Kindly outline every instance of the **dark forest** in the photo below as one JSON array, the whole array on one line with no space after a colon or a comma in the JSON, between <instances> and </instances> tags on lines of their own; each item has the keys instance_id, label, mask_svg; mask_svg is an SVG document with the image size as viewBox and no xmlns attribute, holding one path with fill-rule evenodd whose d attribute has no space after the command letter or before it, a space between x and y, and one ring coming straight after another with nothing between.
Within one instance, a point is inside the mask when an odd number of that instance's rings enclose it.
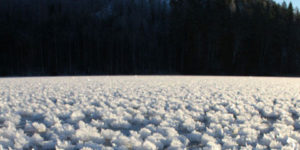
<instances>
[{"instance_id":1,"label":"dark forest","mask_svg":"<svg viewBox=\"0 0 300 150\"><path fill-rule=\"evenodd\" d=\"M124 0L0 0L0 76L86 75L145 74L208 75L252 75L275 76L300 76L300 12L290 4L278 4L270 0Z\"/></svg>"}]
</instances>

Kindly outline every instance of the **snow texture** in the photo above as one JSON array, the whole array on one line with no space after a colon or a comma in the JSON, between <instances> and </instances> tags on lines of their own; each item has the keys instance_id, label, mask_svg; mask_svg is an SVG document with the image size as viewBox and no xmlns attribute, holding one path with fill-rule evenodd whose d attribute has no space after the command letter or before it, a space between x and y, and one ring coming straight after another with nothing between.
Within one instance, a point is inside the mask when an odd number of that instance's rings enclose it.
<instances>
[{"instance_id":1,"label":"snow texture","mask_svg":"<svg viewBox=\"0 0 300 150\"><path fill-rule=\"evenodd\" d=\"M300 78L265 78L243 77L183 77L175 76L171 77L133 76L95 77L13 78L0 78L0 149L80 149L84 150L99 149L107 150L114 149L152 150L161 149L173 150L190 149L216 150L227 149L300 149Z\"/></svg>"}]
</instances>

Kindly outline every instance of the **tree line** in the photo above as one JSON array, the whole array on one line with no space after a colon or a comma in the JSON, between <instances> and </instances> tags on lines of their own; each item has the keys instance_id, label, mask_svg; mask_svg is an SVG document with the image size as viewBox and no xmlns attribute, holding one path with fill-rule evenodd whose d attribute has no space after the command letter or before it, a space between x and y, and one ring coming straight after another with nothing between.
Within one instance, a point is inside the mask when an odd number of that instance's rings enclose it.
<instances>
[{"instance_id":1,"label":"tree line","mask_svg":"<svg viewBox=\"0 0 300 150\"><path fill-rule=\"evenodd\" d=\"M114 74L183 74L204 75L208 74L219 75L277 75L300 76L300 12L290 4L278 4L270 0L22 0L2 0L0 7L0 76L49 75L91 75Z\"/></svg>"}]
</instances>

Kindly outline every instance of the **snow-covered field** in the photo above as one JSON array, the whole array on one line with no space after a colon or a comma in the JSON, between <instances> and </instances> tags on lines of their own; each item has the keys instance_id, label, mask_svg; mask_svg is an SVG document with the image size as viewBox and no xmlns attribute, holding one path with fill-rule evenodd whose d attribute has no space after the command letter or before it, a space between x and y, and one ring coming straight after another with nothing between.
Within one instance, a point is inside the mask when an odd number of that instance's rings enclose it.
<instances>
[{"instance_id":1,"label":"snow-covered field","mask_svg":"<svg viewBox=\"0 0 300 150\"><path fill-rule=\"evenodd\" d=\"M240 77L153 77L149 76L139 77L132 76L118 77L68 77L46 78L0 78L0 149L130 149L168 149L172 150L179 149L209 149L213 150L224 149L300 149L300 78L262 78Z\"/></svg>"}]
</instances>

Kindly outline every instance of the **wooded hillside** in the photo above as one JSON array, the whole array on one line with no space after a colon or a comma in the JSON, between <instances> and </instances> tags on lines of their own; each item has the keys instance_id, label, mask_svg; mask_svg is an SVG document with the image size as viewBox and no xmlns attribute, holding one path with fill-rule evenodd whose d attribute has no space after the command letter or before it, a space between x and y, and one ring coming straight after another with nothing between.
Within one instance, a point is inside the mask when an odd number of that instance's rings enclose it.
<instances>
[{"instance_id":1,"label":"wooded hillside","mask_svg":"<svg viewBox=\"0 0 300 150\"><path fill-rule=\"evenodd\" d=\"M300 76L300 12L291 5L284 3L280 5L270 0L172 0L168 1L156 0L21 0L2 0L0 7L0 76L37 75L81 75L122 74L185 74L204 75L208 74L219 75L283 75Z\"/></svg>"}]
</instances>

